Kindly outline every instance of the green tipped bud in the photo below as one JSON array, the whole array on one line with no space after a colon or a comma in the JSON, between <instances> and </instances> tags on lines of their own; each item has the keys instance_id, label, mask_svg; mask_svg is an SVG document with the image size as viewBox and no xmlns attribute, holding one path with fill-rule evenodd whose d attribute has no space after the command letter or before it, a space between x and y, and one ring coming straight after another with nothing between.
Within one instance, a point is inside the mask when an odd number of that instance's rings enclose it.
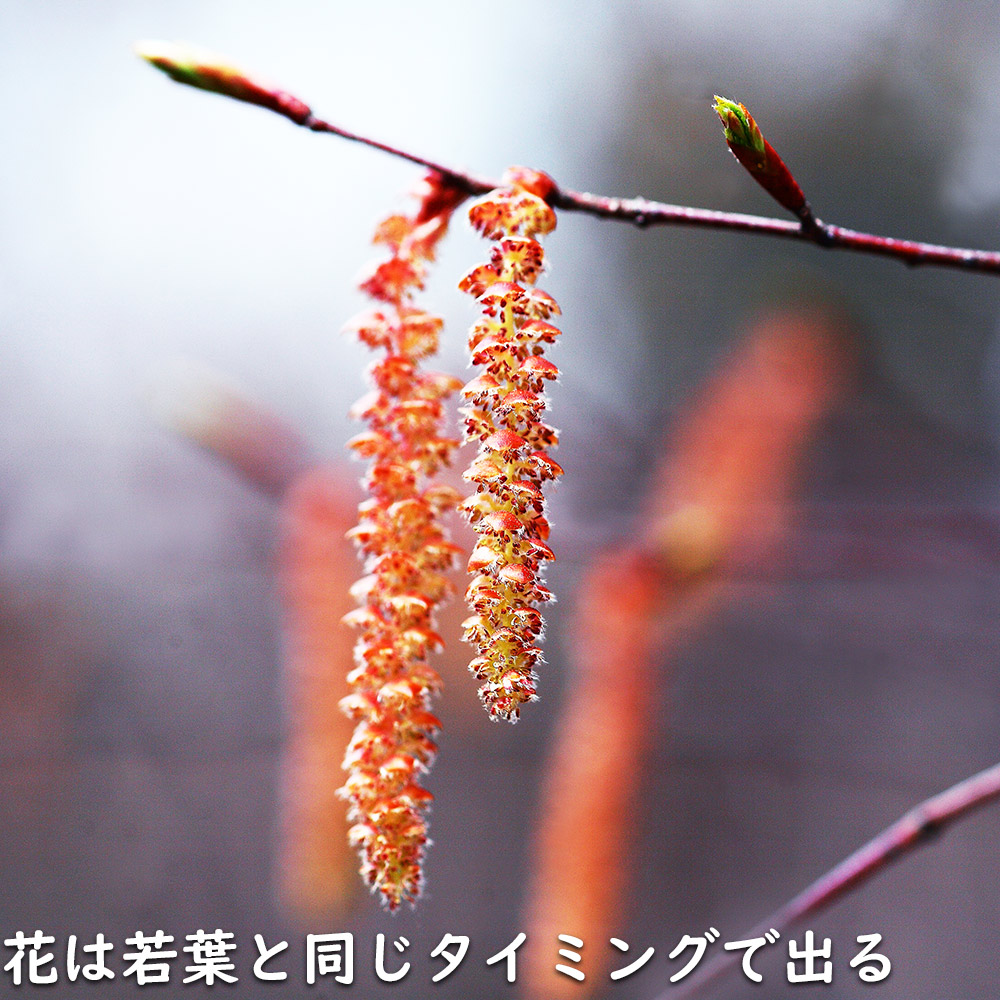
<instances>
[{"instance_id":1,"label":"green tipped bud","mask_svg":"<svg viewBox=\"0 0 1000 1000\"><path fill-rule=\"evenodd\" d=\"M722 122L727 143L753 150L758 153L765 153L765 140L758 126L744 105L716 95L714 109Z\"/></svg>"},{"instance_id":2,"label":"green tipped bud","mask_svg":"<svg viewBox=\"0 0 1000 1000\"><path fill-rule=\"evenodd\" d=\"M763 136L753 117L743 104L715 95L714 109L723 123L725 136L730 151L762 187L784 207L798 216L805 226L817 224L801 189L782 159Z\"/></svg>"},{"instance_id":3,"label":"green tipped bud","mask_svg":"<svg viewBox=\"0 0 1000 1000\"><path fill-rule=\"evenodd\" d=\"M136 44L135 49L138 55L176 81L200 89L216 93L272 110L302 125L312 116L310 108L295 97L231 65L224 57L190 44L155 41L144 41Z\"/></svg>"}]
</instances>

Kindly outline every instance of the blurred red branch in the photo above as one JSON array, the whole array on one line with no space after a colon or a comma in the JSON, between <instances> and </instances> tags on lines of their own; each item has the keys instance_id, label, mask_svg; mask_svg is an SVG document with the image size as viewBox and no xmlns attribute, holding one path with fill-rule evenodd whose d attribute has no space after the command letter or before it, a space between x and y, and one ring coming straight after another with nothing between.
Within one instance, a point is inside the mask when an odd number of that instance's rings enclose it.
<instances>
[{"instance_id":1,"label":"blurred red branch","mask_svg":"<svg viewBox=\"0 0 1000 1000\"><path fill-rule=\"evenodd\" d=\"M772 928L783 930L817 912L876 875L898 859L930 841L948 826L978 809L1000 799L1000 763L966 779L919 804L784 905L744 934L741 939L754 938ZM695 973L680 990L672 989L661 996L658 1000L685 1000L699 993L739 964L742 952L732 951L721 954Z\"/></svg>"}]
</instances>

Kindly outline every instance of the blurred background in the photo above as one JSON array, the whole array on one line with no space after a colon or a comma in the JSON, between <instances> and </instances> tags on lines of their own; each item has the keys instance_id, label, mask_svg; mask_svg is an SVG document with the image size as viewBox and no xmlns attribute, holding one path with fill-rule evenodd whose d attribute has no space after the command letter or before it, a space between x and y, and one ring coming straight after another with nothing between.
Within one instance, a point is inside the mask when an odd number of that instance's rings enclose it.
<instances>
[{"instance_id":1,"label":"blurred background","mask_svg":"<svg viewBox=\"0 0 1000 1000\"><path fill-rule=\"evenodd\" d=\"M268 113L172 85L132 54L143 37L197 41L279 82L330 120L486 176L517 162L546 170L567 188L780 215L728 153L710 106L713 92L745 102L826 221L892 235L985 248L1000 247L1000 13L994 3L712 0L488 4L384 3L8 0L0 19L0 930L51 933L60 967L68 934L113 941L113 982L61 984L59 993L131 998L139 988L120 974L125 937L162 928L182 940L200 928L234 931L240 988L276 997L332 996L344 987L304 984L304 933L355 932L356 992L371 996L510 996L501 968L484 960L529 930L517 988L523 996L653 1000L679 967L666 956L681 937L715 927L730 941L919 800L994 762L1000 729L999 291L995 278L927 270L736 234L630 227L564 213L548 242L545 287L562 304L564 338L551 355L564 373L551 395L565 476L551 498L555 563L540 700L515 728L488 724L449 611L439 759L426 784L435 794L425 896L416 909L390 918L357 888L332 792L347 731L333 710L352 643L336 626L357 568L340 538L361 495L343 449L367 356L337 330L365 303L353 287L375 225L417 179L409 165L339 140L311 135ZM805 926L833 940L834 984L786 985L784 942L755 959L771 995L995 998L1000 812L983 811ZM457 218L427 296L448 322L440 367L461 374L472 305L454 286L485 249ZM410 976L393 987L373 977L375 933L409 939ZM864 988L847 965L864 933L882 933L891 978ZM439 985L428 955L446 931L473 939L464 966ZM258 985L252 977L255 933L290 947L275 963L288 981ZM555 975L558 932L585 938L586 982ZM652 945L656 956L626 980L607 979ZM737 972L714 996L746 997L754 987ZM186 995L183 955L161 995Z\"/></svg>"}]
</instances>

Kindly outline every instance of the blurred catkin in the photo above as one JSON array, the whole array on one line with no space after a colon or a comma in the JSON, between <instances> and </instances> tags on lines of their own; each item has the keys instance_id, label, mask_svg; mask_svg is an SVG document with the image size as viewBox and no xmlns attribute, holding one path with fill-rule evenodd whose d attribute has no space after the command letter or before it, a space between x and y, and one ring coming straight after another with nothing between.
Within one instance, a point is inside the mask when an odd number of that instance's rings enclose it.
<instances>
[{"instance_id":1,"label":"blurred catkin","mask_svg":"<svg viewBox=\"0 0 1000 1000\"><path fill-rule=\"evenodd\" d=\"M287 911L302 924L343 910L357 884L355 852L348 843L347 805L336 795L336 778L354 725L339 709L339 701L349 693L344 669L351 661L353 641L350 631L337 624L353 605L348 590L356 571L356 557L345 535L355 518L354 505L349 497L344 469L317 467L300 476L287 493L282 505L281 576L284 620L285 696L288 720L288 734L283 765L281 835L278 861L279 895Z\"/></svg>"},{"instance_id":2,"label":"blurred catkin","mask_svg":"<svg viewBox=\"0 0 1000 1000\"><path fill-rule=\"evenodd\" d=\"M606 969L608 938L622 931L632 823L637 809L640 779L651 736L648 725L659 679L653 667L662 581L659 564L646 554L629 549L600 556L591 567L578 592L569 634L573 673L568 702L560 718L543 783L539 824L535 839L525 921L531 947L526 950L522 979L524 995L530 998L580 997L601 986L593 980ZM585 940L581 969L589 978L582 984L553 971L558 934L572 934Z\"/></svg>"},{"instance_id":3,"label":"blurred catkin","mask_svg":"<svg viewBox=\"0 0 1000 1000\"><path fill-rule=\"evenodd\" d=\"M842 394L852 362L843 316L826 308L794 307L767 313L754 324L742 344L700 391L669 436L633 547L597 556L581 583L570 634L571 680L543 782L524 920L532 945L525 953L523 991L528 1000L578 1000L604 990L612 961L629 964L608 947L609 938L623 936L629 883L629 850L644 810L642 787L650 741L664 738L651 730L668 681L656 662L676 653L680 636L727 599L726 574L749 555L777 547L806 452L820 421ZM582 951L583 984L555 972L551 958L559 934L569 933L595 945Z\"/></svg>"}]
</instances>

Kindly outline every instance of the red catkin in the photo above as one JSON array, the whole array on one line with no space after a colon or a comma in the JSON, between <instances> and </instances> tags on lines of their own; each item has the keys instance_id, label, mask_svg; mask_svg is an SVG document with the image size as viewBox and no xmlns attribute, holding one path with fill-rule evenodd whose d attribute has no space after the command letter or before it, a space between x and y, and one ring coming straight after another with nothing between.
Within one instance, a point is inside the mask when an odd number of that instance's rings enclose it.
<instances>
[{"instance_id":1,"label":"red catkin","mask_svg":"<svg viewBox=\"0 0 1000 1000\"><path fill-rule=\"evenodd\" d=\"M540 354L560 333L547 320L560 310L554 299L534 285L545 264L542 247L535 238L555 228L555 214L544 198L555 189L547 175L516 167L505 174L505 185L473 203L468 214L473 227L493 242L488 263L477 266L464 277L458 287L476 298L483 314L470 330L469 347L473 363L484 369L461 390L467 404L463 409L465 440L478 442L479 450L463 477L476 488L461 508L479 537L468 564L475 576L465 595L473 613L464 623L466 637L478 650L469 667L483 683L478 692L491 718L516 721L522 704L536 698L536 666L542 655L536 643L542 629L542 617L533 606L552 599L540 579L543 562L554 557L544 540L549 536L541 483L562 473L546 451L558 442L557 430L539 421L545 384L558 376L558 368Z\"/></svg>"},{"instance_id":2,"label":"red catkin","mask_svg":"<svg viewBox=\"0 0 1000 1000\"><path fill-rule=\"evenodd\" d=\"M451 590L446 574L457 552L439 521L460 499L455 489L432 482L460 442L442 435L443 401L462 385L457 378L421 370L418 362L435 352L442 321L414 305L414 292L423 288L425 269L454 209L465 197L433 173L422 184L419 207L412 216L392 215L379 224L374 241L387 247L390 257L371 266L360 287L377 302L376 307L351 321L346 327L380 355L368 372L374 389L355 404L353 413L369 427L348 445L370 463L363 481L370 497L359 506L359 524L348 533L364 556L366 575L351 589L360 606L344 618L360 632L355 648L356 665L348 679L353 692L341 701L342 708L357 724L343 764L349 775L340 793L350 801L351 841L361 850L363 877L391 910L418 897L422 882L422 859L428 835L424 813L433 796L418 783L437 751L432 735L441 726L428 707L442 680L428 663L428 653L443 645L433 628L434 610Z\"/></svg>"}]
</instances>

